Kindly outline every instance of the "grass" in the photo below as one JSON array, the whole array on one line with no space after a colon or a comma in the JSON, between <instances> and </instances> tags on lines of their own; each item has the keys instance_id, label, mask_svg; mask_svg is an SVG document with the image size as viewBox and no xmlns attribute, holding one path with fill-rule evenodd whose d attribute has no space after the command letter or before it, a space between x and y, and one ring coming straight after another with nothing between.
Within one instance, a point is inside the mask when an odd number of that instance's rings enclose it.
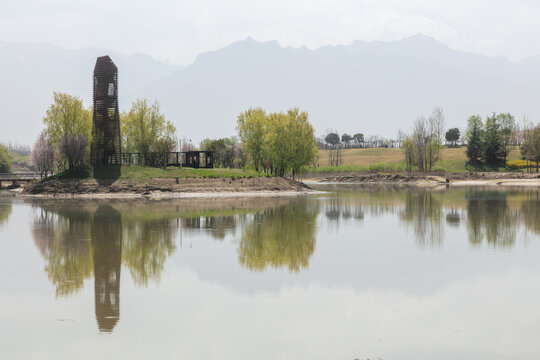
<instances>
[{"instance_id":1,"label":"grass","mask_svg":"<svg viewBox=\"0 0 540 360\"><path fill-rule=\"evenodd\" d=\"M328 158L328 150L319 150L319 157L318 166L304 169L308 173L328 173L351 172L368 171L389 172L406 171L406 167L402 150L394 148L369 148L365 149L346 149L342 150L342 160L343 164L339 166L330 166ZM465 166L467 159L464 146L459 148L444 148L442 151L441 161L436 164L433 171L438 171L456 173L464 173L469 171ZM513 149L508 157L508 162L516 161L520 159L519 149ZM507 167L484 167L477 168L477 171L508 171Z\"/></svg>"},{"instance_id":2,"label":"grass","mask_svg":"<svg viewBox=\"0 0 540 360\"><path fill-rule=\"evenodd\" d=\"M72 171L66 171L48 178L51 179L89 179L93 178L102 179L129 179L144 180L170 178L230 178L234 179L260 177L265 175L252 170L234 169L199 169L171 167L163 168L147 167L131 165L133 166L85 166Z\"/></svg>"}]
</instances>

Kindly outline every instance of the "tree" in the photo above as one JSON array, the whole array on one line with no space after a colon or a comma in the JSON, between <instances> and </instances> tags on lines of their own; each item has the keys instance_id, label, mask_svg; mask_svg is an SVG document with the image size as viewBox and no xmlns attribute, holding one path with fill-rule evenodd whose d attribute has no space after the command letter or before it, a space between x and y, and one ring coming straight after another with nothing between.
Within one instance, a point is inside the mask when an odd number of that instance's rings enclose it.
<instances>
[{"instance_id":1,"label":"tree","mask_svg":"<svg viewBox=\"0 0 540 360\"><path fill-rule=\"evenodd\" d=\"M85 136L88 141L91 137L92 121L91 112L83 107L82 99L63 93L54 92L54 102L47 110L43 121L46 126L45 133L48 139L49 143L58 149L63 138L67 136L74 136L81 135Z\"/></svg>"},{"instance_id":2,"label":"tree","mask_svg":"<svg viewBox=\"0 0 540 360\"><path fill-rule=\"evenodd\" d=\"M525 139L520 149L523 157L528 161L536 163L536 172L538 172L538 164L540 161L540 126L536 126L536 127L526 132Z\"/></svg>"},{"instance_id":3,"label":"tree","mask_svg":"<svg viewBox=\"0 0 540 360\"><path fill-rule=\"evenodd\" d=\"M276 175L283 176L291 170L294 176L304 166L314 162L318 151L313 128L308 120L308 114L296 108L291 109L284 113L283 112L266 114L261 108L253 110L251 109L239 115L239 123L238 128L243 147L251 156L257 169L266 163Z\"/></svg>"},{"instance_id":4,"label":"tree","mask_svg":"<svg viewBox=\"0 0 540 360\"><path fill-rule=\"evenodd\" d=\"M200 147L201 150L212 151L214 152L214 164L219 167L227 167L232 168L234 164L235 157L237 148L235 148L236 142L236 138L220 138L222 139L214 140L206 139L201 142Z\"/></svg>"},{"instance_id":5,"label":"tree","mask_svg":"<svg viewBox=\"0 0 540 360\"><path fill-rule=\"evenodd\" d=\"M514 116L509 113L502 113L498 114L496 118L499 125L500 131L500 152L504 159L504 163L506 164L507 157L510 151L510 145L515 141L516 125Z\"/></svg>"},{"instance_id":6,"label":"tree","mask_svg":"<svg viewBox=\"0 0 540 360\"><path fill-rule=\"evenodd\" d=\"M165 115L161 114L159 104L156 100L153 104L149 104L148 99L138 99L133 102L129 112L122 114L120 118L122 132L124 152L138 152L144 160L146 164L151 164L156 160L151 158L150 154L157 151L158 142L162 140L161 145L168 141L175 141L176 137L176 129L172 122L166 120Z\"/></svg>"},{"instance_id":7,"label":"tree","mask_svg":"<svg viewBox=\"0 0 540 360\"><path fill-rule=\"evenodd\" d=\"M54 164L54 147L49 142L46 137L44 132L41 132L38 138L33 147L30 157L30 161L31 163L40 175L41 178L48 175L48 173L52 171Z\"/></svg>"},{"instance_id":8,"label":"tree","mask_svg":"<svg viewBox=\"0 0 540 360\"><path fill-rule=\"evenodd\" d=\"M456 142L459 140L460 136L460 132L458 128L452 128L448 130L445 135L445 140L450 143L451 143L451 145L455 147L456 146Z\"/></svg>"},{"instance_id":9,"label":"tree","mask_svg":"<svg viewBox=\"0 0 540 360\"><path fill-rule=\"evenodd\" d=\"M334 147L340 143L340 138L338 134L336 133L328 133L325 138L325 142L329 144L333 147Z\"/></svg>"},{"instance_id":10,"label":"tree","mask_svg":"<svg viewBox=\"0 0 540 360\"><path fill-rule=\"evenodd\" d=\"M436 107L433 111L431 115L428 120L429 129L430 135L436 135L437 139L441 140L444 132L445 118L443 111L441 107Z\"/></svg>"},{"instance_id":11,"label":"tree","mask_svg":"<svg viewBox=\"0 0 540 360\"><path fill-rule=\"evenodd\" d=\"M154 146L154 150L157 155L156 165L160 165L166 168L168 163L168 160L170 152L174 151L175 145L175 139L165 136L163 136L157 140Z\"/></svg>"},{"instance_id":12,"label":"tree","mask_svg":"<svg viewBox=\"0 0 540 360\"><path fill-rule=\"evenodd\" d=\"M502 147L501 128L496 113L491 116L487 117L486 122L484 128L484 138L482 156L484 163L491 165L497 164L500 160L504 156Z\"/></svg>"},{"instance_id":13,"label":"tree","mask_svg":"<svg viewBox=\"0 0 540 360\"><path fill-rule=\"evenodd\" d=\"M239 137L243 145L244 151L251 156L256 171L264 167L265 154L264 151L264 138L268 131L268 126L266 112L261 108L253 108L239 114L237 121L237 128Z\"/></svg>"},{"instance_id":14,"label":"tree","mask_svg":"<svg viewBox=\"0 0 540 360\"><path fill-rule=\"evenodd\" d=\"M484 132L482 118L478 115L474 115L469 118L467 124L467 128L465 136L467 144L466 154L471 164L476 165L478 164L482 155L483 141L483 136Z\"/></svg>"},{"instance_id":15,"label":"tree","mask_svg":"<svg viewBox=\"0 0 540 360\"><path fill-rule=\"evenodd\" d=\"M358 147L364 143L364 135L361 133L357 133L353 135L352 139Z\"/></svg>"},{"instance_id":16,"label":"tree","mask_svg":"<svg viewBox=\"0 0 540 360\"><path fill-rule=\"evenodd\" d=\"M59 146L59 152L67 159L68 163L69 170L73 170L74 168L79 166L83 164L85 160L87 152L88 144L87 138L83 135L65 135L61 140Z\"/></svg>"},{"instance_id":17,"label":"tree","mask_svg":"<svg viewBox=\"0 0 540 360\"><path fill-rule=\"evenodd\" d=\"M293 173L293 179L303 166L314 163L318 152L313 128L308 119L308 114L305 112L300 112L298 108L293 108L287 112L287 118L288 122L287 127L288 136L291 142L290 166Z\"/></svg>"},{"instance_id":18,"label":"tree","mask_svg":"<svg viewBox=\"0 0 540 360\"><path fill-rule=\"evenodd\" d=\"M401 146L404 153L406 164L409 171L414 167L417 167L419 171L431 171L436 162L440 160L441 155L442 145L436 133L436 127L433 127L433 122L423 117L419 117L415 122L413 132L411 136L403 140Z\"/></svg>"},{"instance_id":19,"label":"tree","mask_svg":"<svg viewBox=\"0 0 540 360\"><path fill-rule=\"evenodd\" d=\"M401 145L405 158L406 165L407 169L407 171L411 172L416 163L416 149L414 145L414 143L410 137L409 137L403 140Z\"/></svg>"},{"instance_id":20,"label":"tree","mask_svg":"<svg viewBox=\"0 0 540 360\"><path fill-rule=\"evenodd\" d=\"M6 147L0 144L0 173L11 173L12 169L11 168L11 162L8 151L7 151Z\"/></svg>"},{"instance_id":21,"label":"tree","mask_svg":"<svg viewBox=\"0 0 540 360\"><path fill-rule=\"evenodd\" d=\"M341 136L341 140L345 145L347 148L349 145L349 144L352 140L353 139L352 136L346 133L345 133Z\"/></svg>"}]
</instances>

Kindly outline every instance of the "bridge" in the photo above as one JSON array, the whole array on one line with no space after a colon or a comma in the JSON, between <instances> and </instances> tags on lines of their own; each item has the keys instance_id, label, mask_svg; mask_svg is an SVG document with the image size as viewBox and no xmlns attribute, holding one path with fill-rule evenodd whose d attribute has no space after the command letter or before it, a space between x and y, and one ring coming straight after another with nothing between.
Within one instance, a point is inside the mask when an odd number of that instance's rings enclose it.
<instances>
[{"instance_id":1,"label":"bridge","mask_svg":"<svg viewBox=\"0 0 540 360\"><path fill-rule=\"evenodd\" d=\"M0 173L0 186L1 188L3 182L11 182L12 184L24 182L30 182L35 180L39 180L41 178L39 174L33 173Z\"/></svg>"}]
</instances>

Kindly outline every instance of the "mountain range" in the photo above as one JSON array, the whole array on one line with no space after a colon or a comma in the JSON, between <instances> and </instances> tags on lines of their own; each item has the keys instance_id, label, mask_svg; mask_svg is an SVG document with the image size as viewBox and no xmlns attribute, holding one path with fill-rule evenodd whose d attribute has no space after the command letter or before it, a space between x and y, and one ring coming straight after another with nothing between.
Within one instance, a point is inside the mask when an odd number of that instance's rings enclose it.
<instances>
[{"instance_id":1,"label":"mountain range","mask_svg":"<svg viewBox=\"0 0 540 360\"><path fill-rule=\"evenodd\" d=\"M201 54L192 64L185 66L171 65L142 54L125 55L102 49L69 50L48 44L0 43L0 142L32 143L43 126L41 120L52 100L52 91L67 92L82 98L86 106L91 105L93 67L97 56L109 54L119 67L120 109L127 110L134 99L141 97L159 101L163 114L177 125L179 137L186 137L196 143L206 137L214 138L235 135L236 115L250 107L260 106L272 112L297 107L308 112L318 135L328 130L394 137L399 129L407 131L419 115L429 115L434 107L441 106L445 112L447 127L465 128L467 117L473 114L487 115L493 112L512 112L518 120L524 113L534 122L540 118L538 102L540 98L540 56L513 62L502 57L490 57L451 49L432 38L419 34L402 40L387 42L372 42L356 41L349 45L327 46L316 49L281 47L276 41L259 42L250 38L233 43L221 49Z\"/></svg>"}]
</instances>

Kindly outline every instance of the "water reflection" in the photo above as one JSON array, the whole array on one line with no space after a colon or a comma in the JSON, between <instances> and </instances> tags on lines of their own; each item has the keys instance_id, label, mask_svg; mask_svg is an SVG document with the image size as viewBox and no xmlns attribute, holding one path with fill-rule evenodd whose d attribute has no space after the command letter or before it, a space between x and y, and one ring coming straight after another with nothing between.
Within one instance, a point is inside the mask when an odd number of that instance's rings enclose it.
<instances>
[{"instance_id":1,"label":"water reflection","mask_svg":"<svg viewBox=\"0 0 540 360\"><path fill-rule=\"evenodd\" d=\"M120 308L120 280L122 256L122 229L121 214L110 206L101 206L93 213L93 221L91 234L93 253L95 312L99 330L105 332L111 332L119 320Z\"/></svg>"},{"instance_id":2,"label":"water reflection","mask_svg":"<svg viewBox=\"0 0 540 360\"><path fill-rule=\"evenodd\" d=\"M408 192L405 201L404 207L400 214L400 219L407 224L412 224L418 245L421 247L429 246L430 247L437 247L441 246L444 238L444 229L442 225L442 201L433 194L429 192L424 192L416 193Z\"/></svg>"},{"instance_id":3,"label":"water reflection","mask_svg":"<svg viewBox=\"0 0 540 360\"><path fill-rule=\"evenodd\" d=\"M256 212L250 220L244 224L238 251L239 255L239 262L248 269L259 271L265 270L268 266L278 268L284 267L292 271L298 271L303 268L308 268L309 260L315 248L317 225L316 221L319 210L317 204L312 203L305 199L301 199L279 207Z\"/></svg>"},{"instance_id":4,"label":"water reflection","mask_svg":"<svg viewBox=\"0 0 540 360\"><path fill-rule=\"evenodd\" d=\"M78 206L67 205L56 211L48 207L40 207L35 210L32 231L34 242L45 260L45 271L48 277L55 286L56 290L56 296L65 296L82 289L84 280L91 276L93 268L92 253L90 249L91 231L91 221L92 213Z\"/></svg>"},{"instance_id":5,"label":"water reflection","mask_svg":"<svg viewBox=\"0 0 540 360\"><path fill-rule=\"evenodd\" d=\"M295 199L270 199L263 201L232 200L219 202L118 202L96 201L77 202L51 200L34 202L34 218L31 229L34 241L45 261L45 273L54 285L57 297L70 295L82 289L86 279L94 278L95 315L100 331L109 332L115 328L120 316L120 285L122 265L128 271L135 285L144 287L159 282L167 261L181 246L180 238L203 235L221 242L227 239L237 246L237 261L244 268L254 272L264 272L270 269L281 269L293 272L307 270L315 250L320 227L327 227L337 234L345 228L354 229L347 234L357 234L370 224L370 218L389 216L411 229L418 247L427 249L443 247L446 234L465 233L470 244L475 247L482 244L504 249L514 246L517 240L520 227L540 235L540 201L537 191L487 191L480 189L463 189L447 191L425 191L420 189L382 190L347 192L318 197ZM1 205L0 210L0 221L9 215L12 206Z\"/></svg>"},{"instance_id":6,"label":"water reflection","mask_svg":"<svg viewBox=\"0 0 540 360\"><path fill-rule=\"evenodd\" d=\"M467 229L469 242L474 245L482 244L485 239L490 246L499 247L508 247L513 246L516 240L519 210L509 208L506 194L499 192L479 192L476 190L472 190L467 193Z\"/></svg>"},{"instance_id":7,"label":"water reflection","mask_svg":"<svg viewBox=\"0 0 540 360\"><path fill-rule=\"evenodd\" d=\"M105 332L111 332L118 321L120 310L120 284L122 264L128 268L136 285L147 285L150 280L158 281L165 261L176 249L174 236L176 229L173 220L150 217L145 219L129 213L123 213L109 204L90 203L86 205L78 202L62 202L58 203L45 203L35 207L32 228L34 242L45 260L45 273L56 288L56 296L60 297L72 294L83 288L84 280L94 276L95 312L99 330Z\"/></svg>"},{"instance_id":8,"label":"water reflection","mask_svg":"<svg viewBox=\"0 0 540 360\"><path fill-rule=\"evenodd\" d=\"M12 208L11 204L0 204L0 226L7 221L11 213L12 209Z\"/></svg>"}]
</instances>

